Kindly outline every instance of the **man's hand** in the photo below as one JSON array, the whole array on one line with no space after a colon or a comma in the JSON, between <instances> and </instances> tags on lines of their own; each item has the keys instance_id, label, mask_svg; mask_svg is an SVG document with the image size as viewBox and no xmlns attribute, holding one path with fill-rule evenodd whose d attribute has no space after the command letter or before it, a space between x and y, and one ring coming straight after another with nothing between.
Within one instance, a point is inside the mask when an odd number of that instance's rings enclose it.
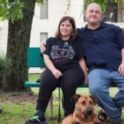
<instances>
[{"instance_id":1,"label":"man's hand","mask_svg":"<svg viewBox=\"0 0 124 124\"><path fill-rule=\"evenodd\" d=\"M46 41L42 41L40 45L40 50L42 54L46 49L45 47L46 45Z\"/></svg>"},{"instance_id":2,"label":"man's hand","mask_svg":"<svg viewBox=\"0 0 124 124\"><path fill-rule=\"evenodd\" d=\"M52 71L52 72L56 79L59 79L62 75L62 73L58 70L56 69Z\"/></svg>"},{"instance_id":3,"label":"man's hand","mask_svg":"<svg viewBox=\"0 0 124 124\"><path fill-rule=\"evenodd\" d=\"M118 69L119 74L120 76L124 76L124 63L121 63Z\"/></svg>"}]
</instances>

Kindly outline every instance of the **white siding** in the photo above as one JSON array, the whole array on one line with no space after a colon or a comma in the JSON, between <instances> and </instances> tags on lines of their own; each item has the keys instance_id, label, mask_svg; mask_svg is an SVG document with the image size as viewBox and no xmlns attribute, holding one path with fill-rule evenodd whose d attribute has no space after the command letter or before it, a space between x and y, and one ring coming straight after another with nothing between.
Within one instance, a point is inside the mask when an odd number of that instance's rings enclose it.
<instances>
[{"instance_id":1,"label":"white siding","mask_svg":"<svg viewBox=\"0 0 124 124\"><path fill-rule=\"evenodd\" d=\"M8 28L8 21L2 21L4 22L0 22L0 56L4 56L6 54L7 42Z\"/></svg>"},{"instance_id":2,"label":"white siding","mask_svg":"<svg viewBox=\"0 0 124 124\"><path fill-rule=\"evenodd\" d=\"M33 17L33 22L31 34L31 39L30 46L39 46L40 44L40 32L46 32L48 33L48 37L54 36L60 19L61 19L62 16L68 15L74 17L75 21L76 19L76 24L79 28L80 27L82 22L83 22L83 18L81 12L82 12L83 4L82 0L78 0L78 3L77 0L71 0L70 4L69 5L69 0L49 0L48 3L48 19L40 19L40 5L39 7L36 3L34 18Z\"/></svg>"},{"instance_id":3,"label":"white siding","mask_svg":"<svg viewBox=\"0 0 124 124\"><path fill-rule=\"evenodd\" d=\"M37 3L35 6L35 13L33 19L32 29L31 31L30 46L33 47L39 47L40 45L40 33L48 33L48 37L54 36L55 33L60 19L61 19L62 16L68 15L74 17L74 18L76 22L77 27L80 27L85 25L87 23L83 21L83 18L84 16L82 12L83 8L84 1L82 0L48 0L48 19L40 19L40 7ZM0 56L4 53L5 55L7 46L8 25L8 23L6 20L2 25L2 26L0 25L2 28L0 31ZM117 25L121 27L122 28L124 28L124 23L114 23ZM35 69L31 70L29 71L31 72L41 72L41 70Z\"/></svg>"},{"instance_id":4,"label":"white siding","mask_svg":"<svg viewBox=\"0 0 124 124\"><path fill-rule=\"evenodd\" d=\"M81 0L71 0L70 7L70 16L74 17L75 21L76 21L76 25L77 27L81 27L83 22L84 13L83 12L83 5L84 3L83 2L85 1Z\"/></svg>"},{"instance_id":5,"label":"white siding","mask_svg":"<svg viewBox=\"0 0 124 124\"><path fill-rule=\"evenodd\" d=\"M40 6L36 4L35 9L35 13L34 15L32 28L31 35L31 39L30 46L39 46L40 44L40 33L42 32L46 32L48 33L48 37L54 36L55 32L57 28L58 23L60 19L63 15L69 15L69 12L68 12L65 14L64 14L67 9L69 2L68 4L68 0L49 0L48 3L48 19L40 19Z\"/></svg>"},{"instance_id":6,"label":"white siding","mask_svg":"<svg viewBox=\"0 0 124 124\"><path fill-rule=\"evenodd\" d=\"M83 16L84 16L82 12L83 8L84 1L82 0L48 0L48 19L40 19L40 7L37 3L35 7L35 12L33 20L31 35L30 42L30 46L37 47L39 47L40 43L40 33L43 32L48 33L48 37L54 36L55 33L57 28L58 24L59 21L62 16L67 15L74 17L74 18L76 22L77 27L80 27L85 25L86 24L83 20ZM0 55L4 53L5 55L6 51L7 44L8 26L8 21L4 21L6 22L2 22L2 26L1 23L0 21ZM121 27L122 28L124 28L124 23L114 23L117 25ZM2 30L1 28L2 27Z\"/></svg>"}]
</instances>

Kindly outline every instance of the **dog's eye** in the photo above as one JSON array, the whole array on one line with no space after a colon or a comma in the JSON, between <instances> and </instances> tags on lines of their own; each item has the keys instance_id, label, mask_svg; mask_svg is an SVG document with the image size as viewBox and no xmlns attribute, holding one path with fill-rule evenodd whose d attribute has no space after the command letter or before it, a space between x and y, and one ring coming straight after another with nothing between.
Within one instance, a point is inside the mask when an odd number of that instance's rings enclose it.
<instances>
[{"instance_id":1,"label":"dog's eye","mask_svg":"<svg viewBox=\"0 0 124 124\"><path fill-rule=\"evenodd\" d=\"M84 101L80 104L85 105L87 103Z\"/></svg>"},{"instance_id":2,"label":"dog's eye","mask_svg":"<svg viewBox=\"0 0 124 124\"><path fill-rule=\"evenodd\" d=\"M90 106L92 104L94 103L91 101L89 101Z\"/></svg>"}]
</instances>

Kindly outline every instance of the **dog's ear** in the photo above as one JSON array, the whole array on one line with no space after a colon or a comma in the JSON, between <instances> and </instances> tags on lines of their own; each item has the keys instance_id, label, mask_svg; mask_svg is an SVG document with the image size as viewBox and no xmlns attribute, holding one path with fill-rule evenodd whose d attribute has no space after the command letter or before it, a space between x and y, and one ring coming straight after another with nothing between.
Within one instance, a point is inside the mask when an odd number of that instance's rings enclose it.
<instances>
[{"instance_id":1,"label":"dog's ear","mask_svg":"<svg viewBox=\"0 0 124 124\"><path fill-rule=\"evenodd\" d=\"M81 96L82 95L77 94L75 95L70 99L72 100L73 98L76 103L78 100Z\"/></svg>"},{"instance_id":2,"label":"dog's ear","mask_svg":"<svg viewBox=\"0 0 124 124\"><path fill-rule=\"evenodd\" d=\"M90 95L90 96L93 101L94 105L96 104L96 98L95 97Z\"/></svg>"}]
</instances>

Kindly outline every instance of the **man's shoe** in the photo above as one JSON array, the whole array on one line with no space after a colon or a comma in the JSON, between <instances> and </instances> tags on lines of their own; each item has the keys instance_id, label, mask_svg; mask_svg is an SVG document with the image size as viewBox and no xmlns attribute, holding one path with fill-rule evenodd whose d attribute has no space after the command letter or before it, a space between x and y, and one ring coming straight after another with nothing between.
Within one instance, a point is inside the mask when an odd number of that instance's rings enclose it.
<instances>
[{"instance_id":1,"label":"man's shoe","mask_svg":"<svg viewBox=\"0 0 124 124\"><path fill-rule=\"evenodd\" d=\"M106 121L107 117L108 117L104 109L101 109L98 114L98 119L102 122Z\"/></svg>"},{"instance_id":2,"label":"man's shoe","mask_svg":"<svg viewBox=\"0 0 124 124\"><path fill-rule=\"evenodd\" d=\"M116 122L112 122L111 124L122 124L122 120L120 120Z\"/></svg>"}]
</instances>

